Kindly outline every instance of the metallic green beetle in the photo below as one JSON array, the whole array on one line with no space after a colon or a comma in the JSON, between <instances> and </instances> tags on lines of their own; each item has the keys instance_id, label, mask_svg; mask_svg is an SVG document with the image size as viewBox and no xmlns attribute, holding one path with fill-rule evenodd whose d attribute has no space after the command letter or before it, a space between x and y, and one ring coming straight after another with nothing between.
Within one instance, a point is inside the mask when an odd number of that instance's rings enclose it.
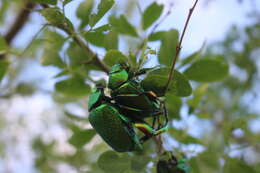
<instances>
[{"instance_id":1,"label":"metallic green beetle","mask_svg":"<svg viewBox=\"0 0 260 173\"><path fill-rule=\"evenodd\" d=\"M141 70L135 73L131 72L129 67L125 64L115 64L112 68L109 74L109 79L108 86L111 90L111 96L115 101L119 107L121 107L124 111L126 116L129 115L131 119L143 119L149 117L154 117L154 121L159 115L163 114L165 117L165 121L164 125L166 128L168 120L166 108L164 103L151 91L146 91L141 87L140 82L137 78L139 75L145 73L145 71Z\"/></svg>"},{"instance_id":2,"label":"metallic green beetle","mask_svg":"<svg viewBox=\"0 0 260 173\"><path fill-rule=\"evenodd\" d=\"M106 96L104 93L104 86L97 86L90 96L88 105L90 114L89 115L89 121L93 127L104 140L108 144L116 151L121 152L134 151L142 149L142 143L151 137L158 135L167 130L167 123L163 126L159 125L155 130L154 125L154 121L152 126L145 122L143 118L150 117L156 117L163 112L162 111L156 97L145 93L138 82L132 79L131 75L126 67L117 64L113 66L109 76L109 81L108 86L111 90L111 97ZM139 138L134 131L134 126L145 134L144 136ZM134 105L126 105L132 101ZM135 102L139 102L139 104L135 104Z\"/></svg>"},{"instance_id":3,"label":"metallic green beetle","mask_svg":"<svg viewBox=\"0 0 260 173\"><path fill-rule=\"evenodd\" d=\"M97 87L92 93L89 99L89 106L88 104L90 114L89 115L89 120L92 126L103 139L106 143L110 145L115 151L122 152L141 150L143 142L148 139L152 136L158 135L165 130L155 130L148 124L143 121L133 123L133 121L128 118L120 113L120 109L114 104L110 102L110 98L104 95L103 87ZM142 131L146 135L140 138L139 138L132 127L136 127Z\"/></svg>"}]
</instances>

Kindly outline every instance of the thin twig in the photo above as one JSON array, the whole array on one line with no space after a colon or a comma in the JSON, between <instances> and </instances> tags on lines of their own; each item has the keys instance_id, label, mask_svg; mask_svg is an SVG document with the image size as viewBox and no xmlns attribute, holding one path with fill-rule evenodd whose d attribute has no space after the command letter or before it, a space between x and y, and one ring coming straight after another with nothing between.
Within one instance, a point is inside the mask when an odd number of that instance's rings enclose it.
<instances>
[{"instance_id":1,"label":"thin twig","mask_svg":"<svg viewBox=\"0 0 260 173\"><path fill-rule=\"evenodd\" d=\"M41 32L45 29L47 25L43 25L40 29L33 37L29 43L25 48L21 54L20 56L24 56L24 55L32 45L33 43L37 38Z\"/></svg>"},{"instance_id":2,"label":"thin twig","mask_svg":"<svg viewBox=\"0 0 260 173\"><path fill-rule=\"evenodd\" d=\"M166 13L161 19L158 23L155 24L148 35L148 36L153 34L156 30L165 20L171 13L171 12L173 5L174 4L170 4L170 8L169 9ZM140 52L143 48L147 42L148 40L148 38L145 38L139 46L136 52L135 53L136 58Z\"/></svg>"},{"instance_id":3,"label":"thin twig","mask_svg":"<svg viewBox=\"0 0 260 173\"><path fill-rule=\"evenodd\" d=\"M21 10L18 14L16 19L15 20L15 21L11 27L8 32L5 36L5 39L8 44L10 44L13 40L15 37L23 27L28 19L29 16L31 12L30 8L31 9L33 9L35 6L35 4L30 2L27 2L25 5L25 7L21 9Z\"/></svg>"},{"instance_id":4,"label":"thin twig","mask_svg":"<svg viewBox=\"0 0 260 173\"><path fill-rule=\"evenodd\" d=\"M165 87L165 91L166 93L170 85L170 82L173 80L174 76L174 71L175 65L180 53L182 47L182 43L187 27L193 12L198 2L198 0L196 0L193 6L191 7L193 8L190 8L188 16L186 20L184 28L182 32L180 40L177 46L176 47L176 53L173 59L169 75L168 80Z\"/></svg>"},{"instance_id":5,"label":"thin twig","mask_svg":"<svg viewBox=\"0 0 260 173\"><path fill-rule=\"evenodd\" d=\"M164 16L163 16L159 22L155 24L153 28L152 27L151 31L149 35L153 34L158 27L162 24L171 13L172 11L173 4L171 3L168 10Z\"/></svg>"},{"instance_id":6,"label":"thin twig","mask_svg":"<svg viewBox=\"0 0 260 173\"><path fill-rule=\"evenodd\" d=\"M30 10L34 8L36 4L31 2L27 2L23 8L21 8L21 10L17 15L16 20L15 18L14 22L4 37L6 41L6 42L9 46L11 43L24 26L26 22L27 22L31 12L32 11ZM4 54L0 56L0 60L5 58L5 54Z\"/></svg>"},{"instance_id":7,"label":"thin twig","mask_svg":"<svg viewBox=\"0 0 260 173\"><path fill-rule=\"evenodd\" d=\"M108 74L110 70L109 67L100 60L97 54L92 51L82 39L75 34L69 32L69 31L65 31L70 35L72 35L73 40L83 49L88 53L92 54L91 55L91 63L99 67L100 69Z\"/></svg>"}]
</instances>

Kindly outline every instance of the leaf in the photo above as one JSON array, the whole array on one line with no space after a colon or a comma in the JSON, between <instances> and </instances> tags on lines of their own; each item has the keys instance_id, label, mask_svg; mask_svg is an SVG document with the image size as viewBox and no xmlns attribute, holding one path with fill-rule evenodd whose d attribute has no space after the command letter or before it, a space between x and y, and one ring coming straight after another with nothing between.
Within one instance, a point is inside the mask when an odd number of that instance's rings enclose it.
<instances>
[{"instance_id":1,"label":"leaf","mask_svg":"<svg viewBox=\"0 0 260 173\"><path fill-rule=\"evenodd\" d=\"M149 35L148 40L149 41L154 41L163 40L166 33L165 31L158 31L160 32L156 32Z\"/></svg>"},{"instance_id":2,"label":"leaf","mask_svg":"<svg viewBox=\"0 0 260 173\"><path fill-rule=\"evenodd\" d=\"M93 31L98 32L102 32L111 30L111 26L108 24L104 24L106 25L103 25L99 27L92 30Z\"/></svg>"},{"instance_id":3,"label":"leaf","mask_svg":"<svg viewBox=\"0 0 260 173\"><path fill-rule=\"evenodd\" d=\"M116 152L112 151L108 151L103 153L102 153L98 159L97 163L100 168L104 171L109 173L120 172L124 172L122 171L130 169L130 162L131 164L130 158L126 156L124 157L121 156L121 158Z\"/></svg>"},{"instance_id":4,"label":"leaf","mask_svg":"<svg viewBox=\"0 0 260 173\"><path fill-rule=\"evenodd\" d=\"M124 15L122 15L118 18L117 18L113 16L112 15L109 19L110 24L111 24L113 29L118 32L122 34L129 35L134 37L138 37L138 35L134 27L129 23Z\"/></svg>"},{"instance_id":5,"label":"leaf","mask_svg":"<svg viewBox=\"0 0 260 173\"><path fill-rule=\"evenodd\" d=\"M165 102L168 106L167 105L168 110L168 114L171 119L179 119L177 120L181 119L180 115L180 111L182 106L182 101L180 97L175 96L171 94L166 94L166 98Z\"/></svg>"},{"instance_id":6,"label":"leaf","mask_svg":"<svg viewBox=\"0 0 260 173\"><path fill-rule=\"evenodd\" d=\"M67 31L67 30L71 31L75 30L73 29L73 25L69 20L69 19L65 17L63 13L57 8L46 8L41 10L40 11L40 12L45 18L48 22L50 24L54 26L64 30Z\"/></svg>"},{"instance_id":7,"label":"leaf","mask_svg":"<svg viewBox=\"0 0 260 173\"><path fill-rule=\"evenodd\" d=\"M73 134L69 139L69 143L76 147L77 148L81 148L86 144L91 141L91 140L95 135L96 134L95 130L91 129L85 129L87 130L83 130L75 131Z\"/></svg>"},{"instance_id":8,"label":"leaf","mask_svg":"<svg viewBox=\"0 0 260 173\"><path fill-rule=\"evenodd\" d=\"M53 5L56 5L57 4L57 0L31 0L32 2L41 3Z\"/></svg>"},{"instance_id":9,"label":"leaf","mask_svg":"<svg viewBox=\"0 0 260 173\"><path fill-rule=\"evenodd\" d=\"M125 62L127 61L127 57L120 52L121 51L115 50L109 50L106 54L104 58L104 61L107 65L112 66L115 64L116 64L120 63Z\"/></svg>"},{"instance_id":10,"label":"leaf","mask_svg":"<svg viewBox=\"0 0 260 173\"><path fill-rule=\"evenodd\" d=\"M78 7L76 13L77 16L80 20L80 27L81 29L85 27L85 26L90 23L89 22L90 18L89 19L92 9L93 9L94 1L92 0L84 0Z\"/></svg>"},{"instance_id":11,"label":"leaf","mask_svg":"<svg viewBox=\"0 0 260 173\"><path fill-rule=\"evenodd\" d=\"M70 61L70 65L72 68L76 68L89 61L92 57L92 56L91 52L86 52L86 50L84 50L80 47L74 42L71 42L69 48L67 49L67 53L69 56Z\"/></svg>"},{"instance_id":12,"label":"leaf","mask_svg":"<svg viewBox=\"0 0 260 173\"><path fill-rule=\"evenodd\" d=\"M0 55L2 55L6 53L8 49L8 46L5 39L3 39L5 38L0 35Z\"/></svg>"},{"instance_id":13,"label":"leaf","mask_svg":"<svg viewBox=\"0 0 260 173\"><path fill-rule=\"evenodd\" d=\"M143 14L142 19L142 25L144 30L148 28L160 17L163 10L163 5L159 5L155 2L153 3L146 8Z\"/></svg>"},{"instance_id":14,"label":"leaf","mask_svg":"<svg viewBox=\"0 0 260 173\"><path fill-rule=\"evenodd\" d=\"M83 97L88 95L90 91L90 87L89 86L85 84L84 79L81 78L77 76L74 76L70 78L69 79L60 81L55 84L55 90L58 92L68 96L75 97Z\"/></svg>"},{"instance_id":15,"label":"leaf","mask_svg":"<svg viewBox=\"0 0 260 173\"><path fill-rule=\"evenodd\" d=\"M3 78L8 69L9 63L8 61L4 59L5 60L0 60L0 83Z\"/></svg>"},{"instance_id":16,"label":"leaf","mask_svg":"<svg viewBox=\"0 0 260 173\"><path fill-rule=\"evenodd\" d=\"M90 23L89 23L91 27L94 27L97 22L111 9L114 3L114 0L101 0L101 1L98 6L98 10L97 14L91 14L90 17Z\"/></svg>"},{"instance_id":17,"label":"leaf","mask_svg":"<svg viewBox=\"0 0 260 173\"><path fill-rule=\"evenodd\" d=\"M179 142L183 143L184 144L202 144L200 140L191 136L188 133L183 130L175 129L171 128L170 130L169 128L169 134Z\"/></svg>"},{"instance_id":18,"label":"leaf","mask_svg":"<svg viewBox=\"0 0 260 173\"><path fill-rule=\"evenodd\" d=\"M197 81L200 82L212 82L221 80L225 78L228 74L228 69L229 71L228 64L220 60L216 59L212 59L206 58L204 59L200 59L193 63L189 68L185 70L184 74L191 80Z\"/></svg>"},{"instance_id":19,"label":"leaf","mask_svg":"<svg viewBox=\"0 0 260 173\"><path fill-rule=\"evenodd\" d=\"M227 173L233 173L231 172L240 173L256 173L256 172L253 167L250 166L245 162L241 160L239 160L235 158L226 158L224 167L224 171L222 172Z\"/></svg>"},{"instance_id":20,"label":"leaf","mask_svg":"<svg viewBox=\"0 0 260 173\"><path fill-rule=\"evenodd\" d=\"M103 47L104 47L104 43L105 35L103 32L87 32L84 34L84 38L90 43L96 46Z\"/></svg>"},{"instance_id":21,"label":"leaf","mask_svg":"<svg viewBox=\"0 0 260 173\"><path fill-rule=\"evenodd\" d=\"M134 155L131 160L131 169L137 172L141 172L145 169L147 165L151 160L151 158L147 156L143 155Z\"/></svg>"},{"instance_id":22,"label":"leaf","mask_svg":"<svg viewBox=\"0 0 260 173\"><path fill-rule=\"evenodd\" d=\"M176 48L178 44L178 36L179 34L177 30L171 30L165 33L163 38L162 41L159 52L159 56L158 54L160 64L164 64L168 66L170 66L171 63L176 53Z\"/></svg>"},{"instance_id":23,"label":"leaf","mask_svg":"<svg viewBox=\"0 0 260 173\"><path fill-rule=\"evenodd\" d=\"M193 53L187 57L182 60L181 62L181 66L187 65L188 64L192 62L201 55L201 51L203 51L201 49Z\"/></svg>"},{"instance_id":24,"label":"leaf","mask_svg":"<svg viewBox=\"0 0 260 173\"><path fill-rule=\"evenodd\" d=\"M106 50L113 49L118 49L118 36L117 32L112 31L108 33L105 37L104 41L104 45L106 49Z\"/></svg>"},{"instance_id":25,"label":"leaf","mask_svg":"<svg viewBox=\"0 0 260 173\"><path fill-rule=\"evenodd\" d=\"M67 118L68 116L68 119L75 121L80 121L78 122L82 121L81 122L83 121L84 122L88 120L86 118L72 113L67 111L64 112L64 113ZM73 128L75 129L71 128L71 130L76 131L73 129L79 130L78 126L77 128Z\"/></svg>"},{"instance_id":26,"label":"leaf","mask_svg":"<svg viewBox=\"0 0 260 173\"><path fill-rule=\"evenodd\" d=\"M191 166L192 170L192 172L196 173L207 172L215 172L217 169L218 171L220 166L219 159L222 156L220 156L218 151L215 151L214 147L212 152L212 148L209 149L201 153L195 157L193 157L190 161Z\"/></svg>"},{"instance_id":27,"label":"leaf","mask_svg":"<svg viewBox=\"0 0 260 173\"><path fill-rule=\"evenodd\" d=\"M69 75L69 71L68 70L65 70L61 71L52 78L57 78L65 76L68 76Z\"/></svg>"},{"instance_id":28,"label":"leaf","mask_svg":"<svg viewBox=\"0 0 260 173\"><path fill-rule=\"evenodd\" d=\"M199 86L194 90L193 95L193 97L187 101L189 106L190 106L190 112L188 113L192 113L196 107L198 107L201 102L201 99L202 97L208 89L208 84L204 84Z\"/></svg>"},{"instance_id":29,"label":"leaf","mask_svg":"<svg viewBox=\"0 0 260 173\"><path fill-rule=\"evenodd\" d=\"M63 0L62 4L63 6L63 7L67 5L69 3L73 1L74 0Z\"/></svg>"},{"instance_id":30,"label":"leaf","mask_svg":"<svg viewBox=\"0 0 260 173\"><path fill-rule=\"evenodd\" d=\"M45 34L46 41L44 43L44 49L42 57L41 62L42 65L47 66L52 65L61 68L63 68L65 65L60 56L59 53L65 41L65 38L61 35L56 32L50 31L46 31Z\"/></svg>"},{"instance_id":31,"label":"leaf","mask_svg":"<svg viewBox=\"0 0 260 173\"><path fill-rule=\"evenodd\" d=\"M3 24L5 17L6 12L9 8L10 4L11 5L9 0L3 0L1 1L0 12L0 24Z\"/></svg>"},{"instance_id":32,"label":"leaf","mask_svg":"<svg viewBox=\"0 0 260 173\"><path fill-rule=\"evenodd\" d=\"M165 94L165 87L168 80L168 76L170 69L168 68L159 68L148 73L144 80L141 83L141 84L146 91L152 91L156 93L158 97L166 95ZM174 77L173 81L171 81L169 88L170 89L166 92L169 94L172 94L176 96L180 96L183 97L188 96L192 93L192 89L189 83L189 82L183 74L175 70L174 71Z\"/></svg>"},{"instance_id":33,"label":"leaf","mask_svg":"<svg viewBox=\"0 0 260 173\"><path fill-rule=\"evenodd\" d=\"M32 95L35 91L36 89L34 85L29 83L22 82L17 85L15 90L17 94L19 94L23 96L28 96Z\"/></svg>"}]
</instances>

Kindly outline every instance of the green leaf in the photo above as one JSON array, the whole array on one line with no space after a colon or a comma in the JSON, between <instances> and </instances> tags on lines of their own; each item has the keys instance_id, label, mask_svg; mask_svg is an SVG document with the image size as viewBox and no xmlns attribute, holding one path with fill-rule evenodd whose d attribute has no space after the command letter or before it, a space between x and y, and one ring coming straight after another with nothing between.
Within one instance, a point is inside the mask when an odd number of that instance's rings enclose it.
<instances>
[{"instance_id":1,"label":"green leaf","mask_svg":"<svg viewBox=\"0 0 260 173\"><path fill-rule=\"evenodd\" d=\"M190 161L191 166L192 170L192 173L212 172L216 172L214 171L219 170L220 165L219 162L219 158L222 156L220 156L218 151L215 151L214 148L212 152L212 150L209 150L213 148L211 148L201 153L195 157L193 157Z\"/></svg>"},{"instance_id":2,"label":"green leaf","mask_svg":"<svg viewBox=\"0 0 260 173\"><path fill-rule=\"evenodd\" d=\"M179 34L177 30L171 30L165 33L163 38L162 41L159 52L159 56L158 54L160 64L164 64L168 66L170 66L173 59L176 53L176 48L178 44L178 36Z\"/></svg>"},{"instance_id":3,"label":"green leaf","mask_svg":"<svg viewBox=\"0 0 260 173\"><path fill-rule=\"evenodd\" d=\"M202 144L200 140L191 136L186 132L183 130L175 129L171 128L169 131L169 134L179 142L183 143L184 144Z\"/></svg>"},{"instance_id":4,"label":"green leaf","mask_svg":"<svg viewBox=\"0 0 260 173\"><path fill-rule=\"evenodd\" d=\"M146 8L143 14L142 19L142 25L144 30L148 28L160 17L163 10L163 5L159 5L155 2L153 3Z\"/></svg>"},{"instance_id":5,"label":"green leaf","mask_svg":"<svg viewBox=\"0 0 260 173\"><path fill-rule=\"evenodd\" d=\"M30 83L20 82L22 83L20 83L17 85L15 90L17 94L19 94L23 96L30 96L34 93L36 89L34 85Z\"/></svg>"},{"instance_id":6,"label":"green leaf","mask_svg":"<svg viewBox=\"0 0 260 173\"><path fill-rule=\"evenodd\" d=\"M93 8L94 2L93 0L84 0L79 6L77 9L76 14L78 18L79 18L81 23L80 22L80 26L81 30L83 28L89 23L90 15Z\"/></svg>"},{"instance_id":7,"label":"green leaf","mask_svg":"<svg viewBox=\"0 0 260 173\"><path fill-rule=\"evenodd\" d=\"M181 119L180 115L180 111L182 106L182 102L181 98L171 94L166 94L166 98L165 102L168 106L167 105L168 110L168 114L171 119L179 119L177 120Z\"/></svg>"},{"instance_id":8,"label":"green leaf","mask_svg":"<svg viewBox=\"0 0 260 173\"><path fill-rule=\"evenodd\" d=\"M57 0L31 0L32 2L41 3L53 5L56 5L57 4Z\"/></svg>"},{"instance_id":9,"label":"green leaf","mask_svg":"<svg viewBox=\"0 0 260 173\"><path fill-rule=\"evenodd\" d=\"M9 62L8 61L4 59L5 60L0 60L0 83L1 81L2 80L4 76L7 71L9 64Z\"/></svg>"},{"instance_id":10,"label":"green leaf","mask_svg":"<svg viewBox=\"0 0 260 173\"><path fill-rule=\"evenodd\" d=\"M160 31L158 32L152 33L150 36L149 34L148 41L156 41L163 40L166 33L165 31Z\"/></svg>"},{"instance_id":11,"label":"green leaf","mask_svg":"<svg viewBox=\"0 0 260 173\"><path fill-rule=\"evenodd\" d=\"M117 18L113 16L112 15L109 19L110 24L111 24L113 29L118 32L122 34L129 35L134 37L138 37L138 35L134 27L135 26L133 26L129 23L124 15L122 15L118 18Z\"/></svg>"},{"instance_id":12,"label":"green leaf","mask_svg":"<svg viewBox=\"0 0 260 173\"><path fill-rule=\"evenodd\" d=\"M100 168L104 171L109 173L122 172L125 170L126 170L130 169L130 165L131 161L129 157L126 156L128 155L124 155L120 157L116 152L112 151L109 151L102 153L98 159L97 163Z\"/></svg>"},{"instance_id":13,"label":"green leaf","mask_svg":"<svg viewBox=\"0 0 260 173\"><path fill-rule=\"evenodd\" d=\"M54 26L67 31L67 30L72 31L74 30L73 27L72 23L70 22L68 18L66 18L62 12L57 8L47 8L40 10L40 12L45 18L48 22L50 24Z\"/></svg>"},{"instance_id":14,"label":"green leaf","mask_svg":"<svg viewBox=\"0 0 260 173\"><path fill-rule=\"evenodd\" d=\"M125 62L127 61L127 57L120 52L121 51L115 50L109 50L106 54L104 58L104 61L107 65L112 66L115 64L116 64L120 63Z\"/></svg>"},{"instance_id":15,"label":"green leaf","mask_svg":"<svg viewBox=\"0 0 260 173\"><path fill-rule=\"evenodd\" d=\"M42 65L47 66L52 65L61 68L63 68L65 65L60 56L59 53L65 41L65 38L61 35L56 32L50 31L46 31L45 33L45 37L46 39L44 43L44 49L42 57L41 62Z\"/></svg>"},{"instance_id":16,"label":"green leaf","mask_svg":"<svg viewBox=\"0 0 260 173\"><path fill-rule=\"evenodd\" d=\"M188 113L192 113L196 107L198 107L201 102L201 99L202 97L208 89L208 84L204 84L199 86L194 90L193 95L193 97L187 101L189 106L190 106L190 112Z\"/></svg>"},{"instance_id":17,"label":"green leaf","mask_svg":"<svg viewBox=\"0 0 260 173\"><path fill-rule=\"evenodd\" d=\"M88 95L90 91L90 87L86 84L85 85L84 79L81 78L77 76L74 76L70 78L69 79L60 81L55 84L55 90L58 92L68 96L75 97L83 97Z\"/></svg>"},{"instance_id":18,"label":"green leaf","mask_svg":"<svg viewBox=\"0 0 260 173\"><path fill-rule=\"evenodd\" d=\"M1 1L0 12L0 24L2 25L4 21L6 15L6 11L10 8L9 7L11 4L9 0L3 0Z\"/></svg>"},{"instance_id":19,"label":"green leaf","mask_svg":"<svg viewBox=\"0 0 260 173\"><path fill-rule=\"evenodd\" d=\"M73 1L74 0L63 0L62 4L63 6L63 7L67 5L69 3Z\"/></svg>"},{"instance_id":20,"label":"green leaf","mask_svg":"<svg viewBox=\"0 0 260 173\"><path fill-rule=\"evenodd\" d=\"M77 115L67 111L64 112L65 115L69 120L81 122L87 122L88 120L84 117Z\"/></svg>"},{"instance_id":21,"label":"green leaf","mask_svg":"<svg viewBox=\"0 0 260 173\"><path fill-rule=\"evenodd\" d=\"M109 32L105 37L104 41L104 45L106 49L106 50L113 49L118 49L118 33L113 31Z\"/></svg>"},{"instance_id":22,"label":"green leaf","mask_svg":"<svg viewBox=\"0 0 260 173\"><path fill-rule=\"evenodd\" d=\"M131 159L131 169L137 172L141 172L145 169L147 165L151 160L151 158L147 156L143 155L134 155Z\"/></svg>"},{"instance_id":23,"label":"green leaf","mask_svg":"<svg viewBox=\"0 0 260 173\"><path fill-rule=\"evenodd\" d=\"M104 47L104 43L105 35L103 32L87 32L84 34L84 38L90 43L96 46L103 47Z\"/></svg>"},{"instance_id":24,"label":"green leaf","mask_svg":"<svg viewBox=\"0 0 260 173\"><path fill-rule=\"evenodd\" d=\"M201 54L201 49L193 53L187 57L182 60L181 62L181 66L187 65L188 64L192 62L198 58Z\"/></svg>"},{"instance_id":25,"label":"green leaf","mask_svg":"<svg viewBox=\"0 0 260 173\"><path fill-rule=\"evenodd\" d=\"M5 39L3 39L5 38L0 35L0 55L2 55L6 53L8 49L8 46Z\"/></svg>"},{"instance_id":26,"label":"green leaf","mask_svg":"<svg viewBox=\"0 0 260 173\"><path fill-rule=\"evenodd\" d=\"M109 31L111 28L110 24L106 24L104 25L103 25L99 27L92 30L92 31L99 32Z\"/></svg>"},{"instance_id":27,"label":"green leaf","mask_svg":"<svg viewBox=\"0 0 260 173\"><path fill-rule=\"evenodd\" d=\"M72 68L76 68L80 66L89 61L92 57L92 56L91 52L87 52L80 47L74 42L71 42L69 48L67 49L67 53L69 56L70 61L70 65Z\"/></svg>"},{"instance_id":28,"label":"green leaf","mask_svg":"<svg viewBox=\"0 0 260 173\"><path fill-rule=\"evenodd\" d=\"M166 95L165 94L165 87L168 80L168 76L170 69L168 68L159 68L148 73L144 80L141 83L141 84L146 91L152 91L156 93L158 97ZM189 83L189 82L183 74L175 70L174 71L174 77L170 84L169 89L167 92L168 94L172 94L176 96L180 96L183 97L188 96L192 93L192 89Z\"/></svg>"},{"instance_id":29,"label":"green leaf","mask_svg":"<svg viewBox=\"0 0 260 173\"><path fill-rule=\"evenodd\" d=\"M68 76L69 75L69 71L68 70L64 70L60 72L53 77L53 78L57 78L65 76Z\"/></svg>"},{"instance_id":30,"label":"green leaf","mask_svg":"<svg viewBox=\"0 0 260 173\"><path fill-rule=\"evenodd\" d=\"M191 80L197 81L200 82L212 82L221 80L225 78L228 74L229 69L227 64L226 63L222 61L217 59L213 59L205 58L206 59L202 59L198 60L192 64L191 65L189 68L185 70L184 74Z\"/></svg>"},{"instance_id":31,"label":"green leaf","mask_svg":"<svg viewBox=\"0 0 260 173\"><path fill-rule=\"evenodd\" d=\"M232 172L237 173L256 173L256 172L253 167L249 166L245 161L239 160L235 158L228 158L225 160L224 171L222 172L227 173L234 173Z\"/></svg>"},{"instance_id":32,"label":"green leaf","mask_svg":"<svg viewBox=\"0 0 260 173\"><path fill-rule=\"evenodd\" d=\"M75 131L73 134L69 139L69 143L76 147L77 148L81 148L86 144L91 141L91 140L95 135L96 134L95 130L91 129L85 129L87 130L83 130Z\"/></svg>"},{"instance_id":33,"label":"green leaf","mask_svg":"<svg viewBox=\"0 0 260 173\"><path fill-rule=\"evenodd\" d=\"M90 19L90 25L91 27L95 26L96 23L111 9L114 3L114 0L101 0L101 1L98 6L98 10L97 14L91 14Z\"/></svg>"}]
</instances>

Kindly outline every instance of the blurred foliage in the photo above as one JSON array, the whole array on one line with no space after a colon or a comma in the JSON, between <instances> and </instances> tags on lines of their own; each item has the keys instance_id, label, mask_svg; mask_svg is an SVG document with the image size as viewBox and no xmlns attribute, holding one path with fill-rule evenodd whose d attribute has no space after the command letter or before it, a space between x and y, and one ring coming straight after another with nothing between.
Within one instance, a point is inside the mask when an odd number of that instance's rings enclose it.
<instances>
[{"instance_id":1,"label":"blurred foliage","mask_svg":"<svg viewBox=\"0 0 260 173\"><path fill-rule=\"evenodd\" d=\"M70 172L58 169L62 165L66 165L68 170L87 173L116 172L120 173L149 172L156 172L156 166L161 157L157 151L158 145L155 141L151 140L144 144L143 152L117 153L111 150L89 125L87 117L87 99L91 89L100 79L106 79L97 57L108 66L126 61L136 70L144 65L148 64L151 58L155 59L158 66L152 69L143 77L142 86L155 92L160 96L164 96L164 88L168 75L172 57L175 55L180 33L173 28L167 31L157 31L154 27L163 16L163 6L153 2L143 9L140 15L140 20L137 26L126 14L121 14L113 0L83 0L79 4L75 13L79 21L78 25L65 16L64 10L73 0L56 1L44 0L30 0L43 5L37 6L47 25L35 38L28 38L33 40L24 53L23 47L14 47L6 44L3 36L0 36L0 55L6 55L0 62L0 103L9 103L16 97L33 97L38 93L42 93L50 97L59 116L56 125L60 126L65 134L65 142L61 144L58 138L52 137L46 138L44 130L40 133L30 138L31 146L27 146L35 153L34 165L37 172ZM259 97L259 73L260 33L259 14L254 12L251 16L251 24L243 28L233 27L226 36L224 40L207 46L206 50L202 49L178 60L174 79L170 86L169 90L164 98L170 115L170 130L162 135L163 145L167 150L180 158L186 157L192 173L239 172L260 172L259 132L254 132L250 126L250 122L259 120L259 112L254 112L252 108L256 107L254 100ZM21 80L27 78L26 70L31 68L33 63L47 70L53 68L58 71L54 79L55 83L53 90L47 91L41 86L45 83L40 78L38 82ZM6 22L7 15L14 9L19 9L22 1L10 1L2 0L0 11L0 23L2 27ZM5 148L16 142L0 137L0 148L1 160L7 160ZM66 111L71 104L76 105L85 111L83 116ZM8 116L9 106L2 108L0 104L0 115ZM160 163L161 169L169 167L168 160L164 160ZM193 129L202 129L201 134L197 136L192 135ZM187 129L187 121L194 119L196 123ZM102 52L104 58L99 57L99 52L94 54L90 48ZM7 132L5 125L0 124L0 128L3 134ZM68 146L68 151L61 151L63 145ZM4 117L2 122L13 124ZM46 132L51 122L46 121ZM126 8L131 5L130 1L124 4ZM131 50L124 51L126 47L131 47ZM154 46L154 42L158 43L159 47ZM158 47L159 53L154 55ZM174 124L179 123L181 127Z\"/></svg>"}]
</instances>

